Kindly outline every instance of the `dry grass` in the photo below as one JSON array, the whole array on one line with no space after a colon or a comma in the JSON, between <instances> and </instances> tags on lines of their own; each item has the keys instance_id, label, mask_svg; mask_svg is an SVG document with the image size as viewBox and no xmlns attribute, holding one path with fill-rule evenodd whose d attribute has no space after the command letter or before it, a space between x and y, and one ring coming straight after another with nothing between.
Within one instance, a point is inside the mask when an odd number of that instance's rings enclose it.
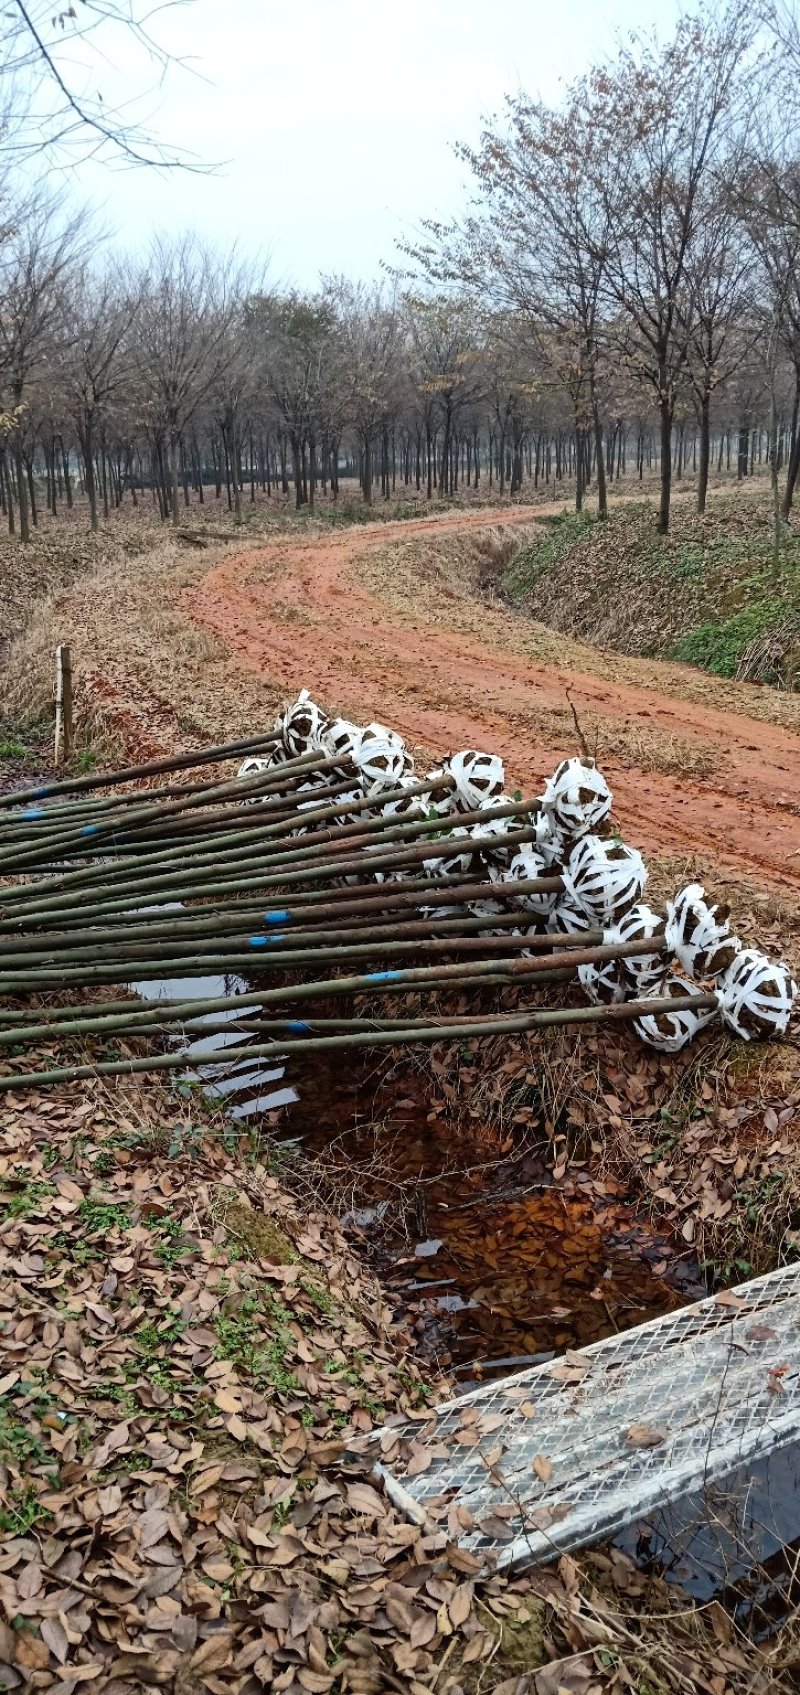
<instances>
[{"instance_id":1,"label":"dry grass","mask_svg":"<svg viewBox=\"0 0 800 1695\"><path fill-rule=\"evenodd\" d=\"M51 595L38 602L26 628L9 646L0 683L0 713L21 723L39 720L51 711L53 654L57 641L68 641L72 649L77 729L84 739L118 723L117 705L126 717L138 720L154 742L229 738L239 732L250 734L272 716L281 696L256 677L243 677L218 641L189 621L176 606L176 598L225 555L219 547L188 555L179 543L161 534L135 562L107 559L73 587L69 596ZM110 681L110 692L97 681Z\"/></svg>"}]
</instances>

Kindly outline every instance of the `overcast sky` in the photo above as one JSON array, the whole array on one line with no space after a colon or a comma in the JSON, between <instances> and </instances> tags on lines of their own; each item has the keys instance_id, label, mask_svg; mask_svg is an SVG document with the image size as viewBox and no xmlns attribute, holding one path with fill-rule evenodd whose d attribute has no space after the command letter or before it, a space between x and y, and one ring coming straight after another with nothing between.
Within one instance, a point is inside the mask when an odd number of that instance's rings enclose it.
<instances>
[{"instance_id":1,"label":"overcast sky","mask_svg":"<svg viewBox=\"0 0 800 1695\"><path fill-rule=\"evenodd\" d=\"M453 142L478 140L482 119L499 111L505 94L521 88L557 100L560 85L612 48L618 36L633 28L669 30L679 11L674 0L479 0L406 0L388 7L372 0L197 0L156 20L157 37L196 69L171 68L161 94L150 99L153 129L200 159L222 162L212 177L82 165L74 190L96 206L125 248L141 249L154 229L193 228L208 238L270 256L271 281L313 288L321 272L372 278L425 216L449 217L465 203L465 171L453 154ZM104 37L107 63L90 77L108 105L152 82L153 69L136 57L125 37Z\"/></svg>"}]
</instances>

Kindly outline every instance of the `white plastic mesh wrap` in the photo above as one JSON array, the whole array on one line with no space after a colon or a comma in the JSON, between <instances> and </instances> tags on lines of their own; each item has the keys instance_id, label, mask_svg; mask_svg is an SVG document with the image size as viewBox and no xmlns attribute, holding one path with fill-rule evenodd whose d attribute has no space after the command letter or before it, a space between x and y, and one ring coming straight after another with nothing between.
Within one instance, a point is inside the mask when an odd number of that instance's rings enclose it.
<instances>
[{"instance_id":1,"label":"white plastic mesh wrap","mask_svg":"<svg viewBox=\"0 0 800 1695\"><path fill-rule=\"evenodd\" d=\"M595 1004L612 1004L620 1002L626 998L626 988L621 974L619 961L611 960L599 963L588 963L578 967L578 980L588 999Z\"/></svg>"},{"instance_id":2,"label":"white plastic mesh wrap","mask_svg":"<svg viewBox=\"0 0 800 1695\"><path fill-rule=\"evenodd\" d=\"M356 823L366 825L371 813L371 809L358 804L365 800L361 789L353 788L335 797L331 804L336 806L336 822L343 824L352 824ZM346 839L341 845L342 855L348 854L350 850Z\"/></svg>"},{"instance_id":3,"label":"white plastic mesh wrap","mask_svg":"<svg viewBox=\"0 0 800 1695\"><path fill-rule=\"evenodd\" d=\"M501 869L490 865L489 872L490 880L496 885L505 885L542 878L549 874L541 855L532 843L523 843L514 852L507 866ZM522 891L516 898L517 903L542 918L546 918L555 905L559 897L559 891Z\"/></svg>"},{"instance_id":4,"label":"white plastic mesh wrap","mask_svg":"<svg viewBox=\"0 0 800 1695\"><path fill-rule=\"evenodd\" d=\"M741 947L739 939L729 933L728 908L707 902L703 886L696 883L685 887L667 905L667 921L665 937L669 952L676 956L682 969L688 974L698 979L715 978L728 969Z\"/></svg>"},{"instance_id":5,"label":"white plastic mesh wrap","mask_svg":"<svg viewBox=\"0 0 800 1695\"><path fill-rule=\"evenodd\" d=\"M429 811L437 816L444 817L451 815L457 810L454 784L449 772L444 765L437 765L427 772L424 780L432 785L444 777L448 778L451 785L449 789L432 789L429 798Z\"/></svg>"},{"instance_id":6,"label":"white plastic mesh wrap","mask_svg":"<svg viewBox=\"0 0 800 1695\"><path fill-rule=\"evenodd\" d=\"M269 769L273 763L271 757L257 756L248 756L242 763L236 773L237 779L248 777Z\"/></svg>"},{"instance_id":7,"label":"white plastic mesh wrap","mask_svg":"<svg viewBox=\"0 0 800 1695\"><path fill-rule=\"evenodd\" d=\"M597 925L604 928L617 924L622 916L640 899L648 875L641 854L635 849L613 839L588 835L580 838L572 850L563 873L565 892L573 903L582 908Z\"/></svg>"},{"instance_id":8,"label":"white plastic mesh wrap","mask_svg":"<svg viewBox=\"0 0 800 1695\"><path fill-rule=\"evenodd\" d=\"M358 747L353 754L365 795L376 800L398 787L404 777L412 774L413 762L401 737L395 732L377 723L371 723L362 730Z\"/></svg>"},{"instance_id":9,"label":"white plastic mesh wrap","mask_svg":"<svg viewBox=\"0 0 800 1695\"><path fill-rule=\"evenodd\" d=\"M242 779L253 776L272 767L273 762L270 757L254 756L249 756L242 763L236 773L237 779ZM260 795L251 794L243 797L246 804L256 804L264 798Z\"/></svg>"},{"instance_id":10,"label":"white plastic mesh wrap","mask_svg":"<svg viewBox=\"0 0 800 1695\"><path fill-rule=\"evenodd\" d=\"M490 865L502 866L508 863L514 852L514 843L508 840L509 835L520 828L521 820L519 816L509 815L500 817L494 816L497 805L511 803L511 796L503 794L485 806L486 817L472 827L471 833L483 860Z\"/></svg>"},{"instance_id":11,"label":"white plastic mesh wrap","mask_svg":"<svg viewBox=\"0 0 800 1695\"><path fill-rule=\"evenodd\" d=\"M556 900L554 905L546 920L546 931L555 934L580 934L597 927L586 912L581 908L568 896L562 893Z\"/></svg>"},{"instance_id":12,"label":"white plastic mesh wrap","mask_svg":"<svg viewBox=\"0 0 800 1695\"><path fill-rule=\"evenodd\" d=\"M498 902L489 898L480 898L466 902L469 912L476 917L495 917L501 915L507 910L505 906ZM499 933L505 933L505 927L501 926Z\"/></svg>"},{"instance_id":13,"label":"white plastic mesh wrap","mask_svg":"<svg viewBox=\"0 0 800 1695\"><path fill-rule=\"evenodd\" d=\"M350 721L340 718L330 722L322 732L321 741L322 750L331 758L340 758L344 772L349 771L360 746L362 731Z\"/></svg>"},{"instance_id":14,"label":"white plastic mesh wrap","mask_svg":"<svg viewBox=\"0 0 800 1695\"><path fill-rule=\"evenodd\" d=\"M423 867L426 877L433 878L458 875L464 875L472 869L474 851L470 831L462 826L456 826L447 834L447 841L453 841L453 848L443 856L424 860ZM466 843L466 850L455 845L457 841Z\"/></svg>"},{"instance_id":15,"label":"white plastic mesh wrap","mask_svg":"<svg viewBox=\"0 0 800 1695\"><path fill-rule=\"evenodd\" d=\"M396 817L399 822L421 820L428 816L430 805L430 797L423 792L416 794L406 794L393 801L385 802L379 801L379 809L384 817ZM408 789L416 787L416 780L411 774L401 777L396 786L401 789Z\"/></svg>"},{"instance_id":16,"label":"white plastic mesh wrap","mask_svg":"<svg viewBox=\"0 0 800 1695\"><path fill-rule=\"evenodd\" d=\"M297 808L300 813L319 810L327 806L327 799L321 792L318 784L309 779L300 784L295 792L297 799ZM311 825L302 822L298 822L291 826L291 835L302 835L318 827L315 823ZM343 821L338 814L322 822L322 827L328 829Z\"/></svg>"},{"instance_id":17,"label":"white plastic mesh wrap","mask_svg":"<svg viewBox=\"0 0 800 1695\"><path fill-rule=\"evenodd\" d=\"M633 1027L636 1032L647 1045L667 1054L677 1053L717 1016L716 1008L686 1008L643 1015L635 1020ZM669 975L651 998L678 998L698 993L696 985L675 975Z\"/></svg>"},{"instance_id":18,"label":"white plastic mesh wrap","mask_svg":"<svg viewBox=\"0 0 800 1695\"><path fill-rule=\"evenodd\" d=\"M276 721L275 728L280 732L287 757L295 758L320 749L322 736L329 723L328 715L312 700L308 689L303 689L295 701L287 705Z\"/></svg>"},{"instance_id":19,"label":"white plastic mesh wrap","mask_svg":"<svg viewBox=\"0 0 800 1695\"><path fill-rule=\"evenodd\" d=\"M464 750L451 755L445 762L442 770L453 777L455 784L453 799L457 811L474 811L492 799L499 801L503 793L505 777L503 762L497 755L471 750Z\"/></svg>"},{"instance_id":20,"label":"white plastic mesh wrap","mask_svg":"<svg viewBox=\"0 0 800 1695\"><path fill-rule=\"evenodd\" d=\"M537 837L536 846L548 870L548 874L558 874L561 870L565 860L568 856L570 845L564 833L557 828L548 814L543 813L537 821Z\"/></svg>"},{"instance_id":21,"label":"white plastic mesh wrap","mask_svg":"<svg viewBox=\"0 0 800 1695\"><path fill-rule=\"evenodd\" d=\"M574 757L561 762L547 782L541 798L544 809L550 814L556 826L568 836L575 837L596 832L609 816L612 804L612 796L605 779L595 765Z\"/></svg>"},{"instance_id":22,"label":"white plastic mesh wrap","mask_svg":"<svg viewBox=\"0 0 800 1695\"><path fill-rule=\"evenodd\" d=\"M724 1021L742 1040L765 1039L785 1034L798 993L798 989L789 969L784 963L773 960L756 949L742 947L720 979L717 988L717 998Z\"/></svg>"},{"instance_id":23,"label":"white plastic mesh wrap","mask_svg":"<svg viewBox=\"0 0 800 1695\"><path fill-rule=\"evenodd\" d=\"M607 933L603 940L609 944L616 941L626 943L640 940L644 943L664 937L665 919L657 914L645 902L638 902L626 913L622 915L617 925ZM659 954L628 955L622 958L620 962L622 977L635 998L648 994L663 982L666 972L666 960L663 952Z\"/></svg>"}]
</instances>

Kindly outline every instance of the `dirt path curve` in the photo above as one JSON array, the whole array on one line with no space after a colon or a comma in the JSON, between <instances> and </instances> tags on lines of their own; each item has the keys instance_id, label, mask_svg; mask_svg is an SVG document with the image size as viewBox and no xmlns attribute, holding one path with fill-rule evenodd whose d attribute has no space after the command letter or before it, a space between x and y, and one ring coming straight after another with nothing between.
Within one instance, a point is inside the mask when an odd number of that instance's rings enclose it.
<instances>
[{"instance_id":1,"label":"dirt path curve","mask_svg":"<svg viewBox=\"0 0 800 1695\"><path fill-rule=\"evenodd\" d=\"M743 711L727 710L668 692L677 667L647 664L647 687L614 678L613 660L604 666L611 677L535 660L529 652L531 623L519 614L476 604L470 592L444 591L453 608L452 628L434 621L423 609L431 587L418 598L382 597L358 578L376 548L401 540L537 522L535 511L467 511L396 524L379 524L301 541L284 540L226 560L183 598L185 611L220 638L240 662L291 692L306 684L320 700L361 721L376 717L396 727L411 744L437 754L463 746L483 747L503 755L509 778L534 794L558 757L575 749L572 736L542 745L542 710L563 714L567 688L578 712L624 722L625 727L697 745L714 769L698 781L604 754L602 763L614 791L616 816L631 840L652 852L710 855L734 872L800 891L800 734L747 715L748 687L742 686Z\"/></svg>"}]
</instances>

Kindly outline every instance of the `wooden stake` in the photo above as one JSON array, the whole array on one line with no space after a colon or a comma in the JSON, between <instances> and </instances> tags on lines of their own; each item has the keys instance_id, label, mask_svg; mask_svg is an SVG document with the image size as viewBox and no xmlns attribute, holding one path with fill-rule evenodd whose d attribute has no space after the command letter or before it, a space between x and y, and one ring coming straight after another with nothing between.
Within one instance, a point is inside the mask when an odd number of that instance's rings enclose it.
<instances>
[{"instance_id":1,"label":"wooden stake","mask_svg":"<svg viewBox=\"0 0 800 1695\"><path fill-rule=\"evenodd\" d=\"M61 645L58 650L61 660L61 680L64 760L68 765L72 758L74 746L73 705L71 657L69 645Z\"/></svg>"},{"instance_id":2,"label":"wooden stake","mask_svg":"<svg viewBox=\"0 0 800 1695\"><path fill-rule=\"evenodd\" d=\"M60 644L56 649L55 662L55 721L54 744L54 763L56 767L60 765L63 719L63 649Z\"/></svg>"}]
</instances>

